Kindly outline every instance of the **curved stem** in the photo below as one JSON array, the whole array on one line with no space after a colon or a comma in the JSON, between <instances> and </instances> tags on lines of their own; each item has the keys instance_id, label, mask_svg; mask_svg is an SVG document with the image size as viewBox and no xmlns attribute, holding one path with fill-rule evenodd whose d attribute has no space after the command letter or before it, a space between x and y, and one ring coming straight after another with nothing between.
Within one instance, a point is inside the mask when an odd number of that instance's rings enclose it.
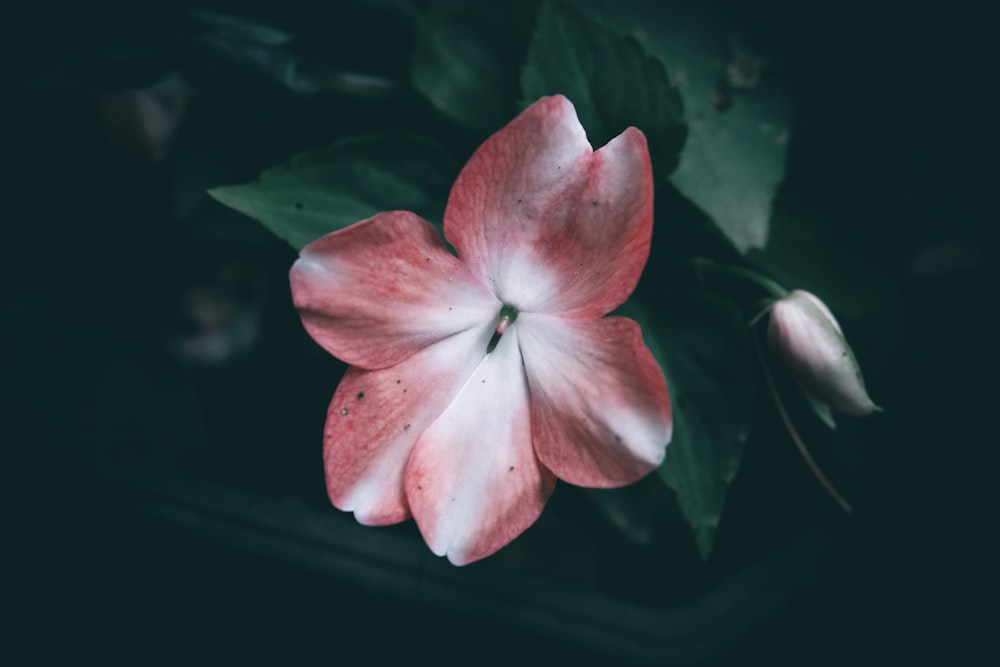
<instances>
[{"instance_id":1,"label":"curved stem","mask_svg":"<svg viewBox=\"0 0 1000 667\"><path fill-rule=\"evenodd\" d=\"M744 267L721 263L705 258L694 258L692 262L696 271L700 275L706 270L717 273L737 277L753 283L759 286L776 298L782 298L788 295L788 291L774 280L760 273Z\"/></svg>"},{"instance_id":2,"label":"curved stem","mask_svg":"<svg viewBox=\"0 0 1000 667\"><path fill-rule=\"evenodd\" d=\"M772 376L761 352L759 344L754 337L755 344L768 386L779 413L790 436L809 468L820 484L847 514L853 513L853 509L823 473L809 452L794 426L781 399Z\"/></svg>"}]
</instances>

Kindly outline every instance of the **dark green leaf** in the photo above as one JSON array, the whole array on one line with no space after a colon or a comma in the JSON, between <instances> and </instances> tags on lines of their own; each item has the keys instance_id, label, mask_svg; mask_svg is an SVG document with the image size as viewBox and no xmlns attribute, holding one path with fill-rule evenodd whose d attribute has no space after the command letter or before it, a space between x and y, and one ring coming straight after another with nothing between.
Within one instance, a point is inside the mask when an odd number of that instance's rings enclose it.
<instances>
[{"instance_id":1,"label":"dark green leaf","mask_svg":"<svg viewBox=\"0 0 1000 667\"><path fill-rule=\"evenodd\" d=\"M650 544L657 522L664 516L664 508L672 501L671 494L655 476L651 475L633 484L624 487L611 489L585 489L586 495L597 507L608 521L613 525L631 542L641 545Z\"/></svg>"},{"instance_id":2,"label":"dark green leaf","mask_svg":"<svg viewBox=\"0 0 1000 667\"><path fill-rule=\"evenodd\" d=\"M596 147L602 146L629 126L636 126L646 134L657 180L665 179L675 168L687 134L680 95L669 79L662 63L647 54L634 37L619 35L609 28L586 17L571 7L560 2L547 2L542 5L535 34L529 46L528 59L521 80L525 106L543 95L563 94L573 102L590 141Z\"/></svg>"},{"instance_id":3,"label":"dark green leaf","mask_svg":"<svg viewBox=\"0 0 1000 667\"><path fill-rule=\"evenodd\" d=\"M653 245L646 271L660 271L666 262L682 260L686 262L695 257L710 258L723 263L743 265L747 261L730 240L701 209L683 195L671 182L667 181L655 189L655 215Z\"/></svg>"},{"instance_id":4,"label":"dark green leaf","mask_svg":"<svg viewBox=\"0 0 1000 667\"><path fill-rule=\"evenodd\" d=\"M258 181L249 184L214 188L208 193L222 203L255 219L297 249L326 234L383 211L401 209L413 211L431 221L440 221L450 187L458 170L458 165L434 143L407 135L374 135L340 142L330 148L303 153L294 157L289 164L272 168L262 173Z\"/></svg>"},{"instance_id":5,"label":"dark green leaf","mask_svg":"<svg viewBox=\"0 0 1000 667\"><path fill-rule=\"evenodd\" d=\"M331 92L362 97L378 97L393 94L399 89L399 83L386 77L347 71L333 66L321 59L304 55L294 36L267 24L216 12L192 11L193 16L213 28L197 37L196 44L218 54L233 63L275 80L299 96L308 97L321 93Z\"/></svg>"},{"instance_id":6,"label":"dark green leaf","mask_svg":"<svg viewBox=\"0 0 1000 667\"><path fill-rule=\"evenodd\" d=\"M752 351L748 339L749 329L732 304L707 291L697 289L659 294L647 287L622 309L622 314L635 318L642 326L647 343L663 368L671 394L674 430L665 461L657 471L663 481L675 491L683 514L692 528L698 550L703 558L708 556L723 509L728 486L738 471L749 429L752 376Z\"/></svg>"},{"instance_id":7,"label":"dark green leaf","mask_svg":"<svg viewBox=\"0 0 1000 667\"><path fill-rule=\"evenodd\" d=\"M666 65L681 92L690 134L671 179L686 196L704 210L743 253L751 247L762 247L767 243L772 200L783 178L791 118L790 102L765 57L742 44L738 33L709 8L698 3L650 2L639 0L617 0L611 4L593 0L582 0L582 6L624 33L635 34L644 47ZM734 87L728 83L727 70L731 66L755 68L760 80L744 80Z\"/></svg>"},{"instance_id":8,"label":"dark green leaf","mask_svg":"<svg viewBox=\"0 0 1000 667\"><path fill-rule=\"evenodd\" d=\"M526 41L524 26L533 20L536 2L531 1L500 4L457 2L453 0L433 0L422 22L411 65L411 82L437 109L470 129L493 132L514 116L518 85L518 76Z\"/></svg>"}]
</instances>

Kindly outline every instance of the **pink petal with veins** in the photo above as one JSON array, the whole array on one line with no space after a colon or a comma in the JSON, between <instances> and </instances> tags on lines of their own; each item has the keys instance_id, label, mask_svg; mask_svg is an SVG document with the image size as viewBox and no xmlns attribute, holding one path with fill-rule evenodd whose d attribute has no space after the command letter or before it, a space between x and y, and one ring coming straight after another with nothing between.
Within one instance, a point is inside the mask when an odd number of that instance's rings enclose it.
<instances>
[{"instance_id":1,"label":"pink petal with veins","mask_svg":"<svg viewBox=\"0 0 1000 667\"><path fill-rule=\"evenodd\" d=\"M531 421L527 386L518 348L516 326L501 338L495 350L486 356L448 409L420 437L406 470L406 492L413 515L427 543L436 555L446 555L453 564L462 565L488 556L514 539L537 519L554 488L555 477L538 462L531 444Z\"/></svg>"},{"instance_id":2,"label":"pink petal with veins","mask_svg":"<svg viewBox=\"0 0 1000 667\"><path fill-rule=\"evenodd\" d=\"M429 347L391 368L369 371L351 367L338 386L329 408L325 432L324 453L327 487L332 503L341 510L354 512L358 522L368 525L384 525L398 522L410 517L403 484L404 470L414 445L420 436L454 400L482 359L493 330L488 326L482 326Z\"/></svg>"},{"instance_id":3,"label":"pink petal with veins","mask_svg":"<svg viewBox=\"0 0 1000 667\"><path fill-rule=\"evenodd\" d=\"M618 317L574 321L531 314L521 316L517 322L532 404L532 435L537 456L557 477L573 484L588 487L616 487L636 481L654 469L662 462L672 431L671 411L666 384L661 370L644 342L638 325L631 320Z\"/></svg>"},{"instance_id":4,"label":"pink petal with veins","mask_svg":"<svg viewBox=\"0 0 1000 667\"><path fill-rule=\"evenodd\" d=\"M571 317L600 317L621 304L633 292L648 255L653 221L653 187L651 165L645 138L636 128L629 128L601 149L593 153L571 103L562 95L540 99L476 150L453 187L445 214L445 234L469 269L494 290L500 300L524 312L545 312Z\"/></svg>"},{"instance_id":5,"label":"pink petal with veins","mask_svg":"<svg viewBox=\"0 0 1000 667\"><path fill-rule=\"evenodd\" d=\"M462 262L449 253L436 229L413 213L398 211L384 213L325 236L303 248L290 274L294 302L310 335L331 354L350 364L368 369L385 368L396 364L429 345L481 325L495 316L501 305L492 293L466 269Z\"/></svg>"}]
</instances>

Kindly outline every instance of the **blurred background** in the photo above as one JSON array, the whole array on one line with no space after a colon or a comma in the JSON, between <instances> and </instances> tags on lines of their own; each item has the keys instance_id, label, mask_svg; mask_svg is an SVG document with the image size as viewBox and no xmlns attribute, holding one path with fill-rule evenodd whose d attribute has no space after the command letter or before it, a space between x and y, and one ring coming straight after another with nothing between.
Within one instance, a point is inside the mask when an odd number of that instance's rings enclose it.
<instances>
[{"instance_id":1,"label":"blurred background","mask_svg":"<svg viewBox=\"0 0 1000 667\"><path fill-rule=\"evenodd\" d=\"M746 450L712 557L702 565L681 525L664 519L650 546L622 543L613 527L582 510L577 491L560 487L547 522L504 555L454 574L424 550L412 525L365 532L327 504L320 461L322 418L344 367L314 346L301 329L288 292L287 271L297 255L287 244L204 194L211 187L245 182L303 150L374 130L450 132L447 122L405 84L418 30L407 7L426 12L428 2L159 3L137 8L29 5L3 9L6 186L0 264L0 510L3 550L3 652L40 662L86 655L124 662L173 661L347 662L434 659L449 664L559 659L586 664L845 664L964 659L976 655L991 626L986 586L992 387L997 226L989 201L995 170L990 35L983 18L961 3L795 3L782 0L699 3L723 35L738 35L765 77L779 79L794 101L785 177L772 210L770 246L749 257L781 279L826 289L847 329L882 415L847 427L866 445L825 461L843 480L859 511L846 520L820 491L789 443L774 439ZM275 30L256 34L263 58L234 58L208 21L188 9L230 13ZM746 65L730 39L714 43L720 63ZM476 147L475 134L451 134L457 155ZM588 630L599 625L601 595L609 599L607 637ZM754 421L762 432L781 432L773 415ZM714 107L742 104L736 84ZM785 579L788 588L766 595L771 579ZM285 49L282 34L295 35L295 49Z\"/></svg>"}]
</instances>

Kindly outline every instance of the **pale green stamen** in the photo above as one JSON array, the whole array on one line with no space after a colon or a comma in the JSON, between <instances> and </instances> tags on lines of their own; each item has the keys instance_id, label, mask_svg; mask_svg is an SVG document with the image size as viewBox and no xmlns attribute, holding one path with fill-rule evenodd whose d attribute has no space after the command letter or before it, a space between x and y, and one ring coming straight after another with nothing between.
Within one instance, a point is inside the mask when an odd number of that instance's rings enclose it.
<instances>
[{"instance_id":1,"label":"pale green stamen","mask_svg":"<svg viewBox=\"0 0 1000 667\"><path fill-rule=\"evenodd\" d=\"M510 305L504 305L501 309L495 331L487 347L487 353L493 352L501 337L514 322L517 317L517 310Z\"/></svg>"}]
</instances>

